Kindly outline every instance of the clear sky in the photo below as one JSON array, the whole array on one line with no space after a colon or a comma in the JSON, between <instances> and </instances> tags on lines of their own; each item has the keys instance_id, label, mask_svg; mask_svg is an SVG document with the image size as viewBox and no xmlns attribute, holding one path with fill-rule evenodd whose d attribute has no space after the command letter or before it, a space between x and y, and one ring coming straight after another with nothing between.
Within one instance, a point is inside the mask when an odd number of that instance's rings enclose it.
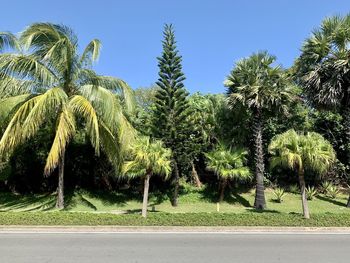
<instances>
[{"instance_id":1,"label":"clear sky","mask_svg":"<svg viewBox=\"0 0 350 263\"><path fill-rule=\"evenodd\" d=\"M312 29L318 26L324 17L336 14L347 14L350 10L350 2L346 0L215 0L98 0L10 0L1 2L0 31L19 32L32 22L46 22L63 23L73 28L79 37L81 46L86 45L90 39L97 38L101 40L103 45L100 59L95 68L99 74L116 76L126 80L132 87L149 86L157 80L157 57L161 52L162 31L164 23L174 23L179 50L183 58L183 67L186 78L185 85L190 92L217 93L225 90L222 83L235 61L256 51L267 50L278 57L278 62L285 67L290 66L299 53L299 49L303 41L310 33Z\"/></svg>"}]
</instances>

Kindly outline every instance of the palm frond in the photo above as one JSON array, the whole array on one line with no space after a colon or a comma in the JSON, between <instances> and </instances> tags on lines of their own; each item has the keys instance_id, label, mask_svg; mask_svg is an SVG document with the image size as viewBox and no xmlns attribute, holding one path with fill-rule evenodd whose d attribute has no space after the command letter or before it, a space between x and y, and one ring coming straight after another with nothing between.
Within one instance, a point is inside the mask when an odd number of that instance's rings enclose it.
<instances>
[{"instance_id":1,"label":"palm frond","mask_svg":"<svg viewBox=\"0 0 350 263\"><path fill-rule=\"evenodd\" d=\"M82 116L86 121L86 129L96 153L98 155L100 151L99 140L100 142L99 131L99 125L97 115L94 108L88 100L82 96L78 95L74 95L70 100L68 104L68 108L69 106L75 114L76 113Z\"/></svg>"},{"instance_id":2,"label":"palm frond","mask_svg":"<svg viewBox=\"0 0 350 263\"><path fill-rule=\"evenodd\" d=\"M7 48L18 49L19 49L19 45L16 36L9 32L0 32L0 51L2 51Z\"/></svg>"},{"instance_id":3,"label":"palm frond","mask_svg":"<svg viewBox=\"0 0 350 263\"><path fill-rule=\"evenodd\" d=\"M57 83L58 79L56 75L47 67L35 56L31 55L15 54L2 54L0 57L0 70L3 74L11 76L15 76L24 80L34 80L40 82L42 86L49 87Z\"/></svg>"},{"instance_id":4,"label":"palm frond","mask_svg":"<svg viewBox=\"0 0 350 263\"><path fill-rule=\"evenodd\" d=\"M75 120L73 113L68 107L64 107L60 115L58 120L58 124L56 130L56 134L54 140L47 158L46 163L44 170L44 174L48 175L56 168L59 162L60 158L64 155L66 147L72 137L74 136L76 127Z\"/></svg>"},{"instance_id":5,"label":"palm frond","mask_svg":"<svg viewBox=\"0 0 350 263\"><path fill-rule=\"evenodd\" d=\"M26 139L26 135L23 132L22 126L27 117L30 112L42 95L40 95L29 99L20 106L11 119L4 132L0 141L0 157L11 154L15 147L20 144Z\"/></svg>"},{"instance_id":6,"label":"palm frond","mask_svg":"<svg viewBox=\"0 0 350 263\"><path fill-rule=\"evenodd\" d=\"M87 66L91 66L93 62L97 60L99 58L101 46L101 42L97 39L93 39L86 47L80 59L80 63Z\"/></svg>"}]
</instances>

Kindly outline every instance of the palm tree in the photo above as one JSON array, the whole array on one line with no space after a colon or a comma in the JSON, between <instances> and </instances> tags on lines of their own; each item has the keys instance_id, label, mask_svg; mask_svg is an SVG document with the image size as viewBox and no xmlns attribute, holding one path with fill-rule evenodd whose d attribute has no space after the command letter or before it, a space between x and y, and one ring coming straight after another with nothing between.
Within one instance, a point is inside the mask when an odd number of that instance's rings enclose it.
<instances>
[{"instance_id":1,"label":"palm tree","mask_svg":"<svg viewBox=\"0 0 350 263\"><path fill-rule=\"evenodd\" d=\"M344 140L345 144L344 151L344 161L346 165L350 163L350 65L350 14L343 17L337 16L326 18L318 29L314 30L311 36L305 42L302 48L302 53L296 63L297 74L303 85L310 101L318 108L325 108L338 111L342 115L344 131ZM350 195L347 206L350 207Z\"/></svg>"},{"instance_id":2,"label":"palm tree","mask_svg":"<svg viewBox=\"0 0 350 263\"><path fill-rule=\"evenodd\" d=\"M131 156L132 160L124 163L123 170L123 174L126 174L130 177L140 176L144 176L144 189L142 211L142 216L147 217L148 196L149 190L149 185L150 179L153 174L164 175L167 179L171 172L171 151L163 146L162 141L156 140L152 142L149 137L139 137L131 148Z\"/></svg>"},{"instance_id":3,"label":"palm tree","mask_svg":"<svg viewBox=\"0 0 350 263\"><path fill-rule=\"evenodd\" d=\"M318 133L310 132L305 135L296 133L294 130L290 130L282 134L276 136L271 142L269 146L269 151L272 156L271 163L271 168L278 166L286 167L297 171L300 185L303 213L305 218L310 218L306 195L304 174L306 169L312 170L317 173L322 174L328 170L331 165L335 160L335 154L331 144Z\"/></svg>"},{"instance_id":4,"label":"palm tree","mask_svg":"<svg viewBox=\"0 0 350 263\"><path fill-rule=\"evenodd\" d=\"M19 48L18 43L16 36L9 32L0 32L0 52L2 52L6 50L7 49L17 49ZM8 97L12 93L14 92L10 92L16 89L12 86L10 90L9 86L11 85L8 85L11 78L9 78L5 75L2 76L2 80L0 83L0 99L2 99Z\"/></svg>"},{"instance_id":5,"label":"palm tree","mask_svg":"<svg viewBox=\"0 0 350 263\"><path fill-rule=\"evenodd\" d=\"M279 109L285 110L287 104L291 99L291 86L288 78L280 66L272 66L276 59L275 57L270 55L266 52L260 52L237 62L224 84L228 89L228 99L231 107L242 106L246 107L251 112L253 120L253 125L254 153L256 184L256 193L254 207L257 209L266 209L263 178L265 170L264 163L263 134L263 125L264 115Z\"/></svg>"},{"instance_id":6,"label":"palm tree","mask_svg":"<svg viewBox=\"0 0 350 263\"><path fill-rule=\"evenodd\" d=\"M207 168L215 172L221 182L219 198L219 202L222 202L224 198L225 189L228 182L230 180L236 179L241 181L243 180L247 180L251 178L251 174L248 167L246 165L245 167L247 151L241 149L237 149L233 151L229 150L222 146L220 146L213 151L206 154L207 162Z\"/></svg>"},{"instance_id":7,"label":"palm tree","mask_svg":"<svg viewBox=\"0 0 350 263\"><path fill-rule=\"evenodd\" d=\"M115 165L119 165L121 152L134 132L123 114L124 105L128 110L131 106L132 96L131 90L124 81L111 77L97 75L91 68L93 63L99 57L100 43L96 38L89 43L82 54L78 55L78 39L71 29L65 26L48 23L35 23L25 29L18 38L25 52L19 54L7 53L0 55L0 75L4 78L10 78L26 87L28 94L8 98L0 101L0 109L8 109L7 104L16 105L0 141L0 157L3 158L9 155L17 146L30 138L48 121L56 121L55 136L47 158L44 170L44 175L50 175L58 166L58 190L56 208L64 208L64 175L65 153L68 144L78 128L77 122L83 120L85 124L85 130L97 155L103 150Z\"/></svg>"}]
</instances>

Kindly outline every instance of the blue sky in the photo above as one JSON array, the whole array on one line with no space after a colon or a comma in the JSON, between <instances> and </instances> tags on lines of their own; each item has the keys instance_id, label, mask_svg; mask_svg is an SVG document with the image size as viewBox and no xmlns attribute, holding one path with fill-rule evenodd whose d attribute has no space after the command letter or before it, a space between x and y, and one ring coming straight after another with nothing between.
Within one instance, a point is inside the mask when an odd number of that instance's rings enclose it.
<instances>
[{"instance_id":1,"label":"blue sky","mask_svg":"<svg viewBox=\"0 0 350 263\"><path fill-rule=\"evenodd\" d=\"M81 46L86 45L90 39L99 38L103 45L100 59L95 68L100 74L120 77L128 82L132 87L149 86L157 80L157 57L161 52L162 31L164 23L174 23L179 50L183 58L183 67L186 77L185 85L190 92L215 93L226 91L222 83L235 61L256 51L267 50L278 57L278 62L285 67L290 66L299 53L299 49L303 41L310 33L312 29L318 26L324 17L336 14L345 14L350 11L350 3L346 0L247 0L243 1L225 0L175 0L171 1L161 0L101 0L97 1L87 0L32 0L28 1L13 0L2 2L1 7L0 31L18 32L31 23L36 22L46 22L63 23L73 28L79 37Z\"/></svg>"}]
</instances>

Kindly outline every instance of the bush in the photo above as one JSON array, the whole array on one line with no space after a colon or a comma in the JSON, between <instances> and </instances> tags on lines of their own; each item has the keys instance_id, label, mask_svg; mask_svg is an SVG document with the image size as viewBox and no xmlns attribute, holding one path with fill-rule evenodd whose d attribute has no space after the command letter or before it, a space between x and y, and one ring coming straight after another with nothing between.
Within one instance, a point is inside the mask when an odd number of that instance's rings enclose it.
<instances>
[{"instance_id":1,"label":"bush","mask_svg":"<svg viewBox=\"0 0 350 263\"><path fill-rule=\"evenodd\" d=\"M293 184L289 186L289 191L292 193L296 194L300 193L299 186L297 184Z\"/></svg>"},{"instance_id":2,"label":"bush","mask_svg":"<svg viewBox=\"0 0 350 263\"><path fill-rule=\"evenodd\" d=\"M329 181L324 181L321 185L321 192L326 195L327 195L328 190L333 184Z\"/></svg>"},{"instance_id":3,"label":"bush","mask_svg":"<svg viewBox=\"0 0 350 263\"><path fill-rule=\"evenodd\" d=\"M306 189L306 193L308 201L309 200L313 200L314 198L315 197L316 197L318 193L316 188L313 186L310 187L309 185Z\"/></svg>"},{"instance_id":4,"label":"bush","mask_svg":"<svg viewBox=\"0 0 350 263\"><path fill-rule=\"evenodd\" d=\"M332 199L338 198L337 197L339 193L339 190L337 186L332 184L328 187L326 194L326 196L330 197Z\"/></svg>"},{"instance_id":5,"label":"bush","mask_svg":"<svg viewBox=\"0 0 350 263\"><path fill-rule=\"evenodd\" d=\"M281 188L275 188L273 192L276 198L275 201L278 201L276 202L281 203L283 200L284 195L285 197L285 190Z\"/></svg>"}]
</instances>

